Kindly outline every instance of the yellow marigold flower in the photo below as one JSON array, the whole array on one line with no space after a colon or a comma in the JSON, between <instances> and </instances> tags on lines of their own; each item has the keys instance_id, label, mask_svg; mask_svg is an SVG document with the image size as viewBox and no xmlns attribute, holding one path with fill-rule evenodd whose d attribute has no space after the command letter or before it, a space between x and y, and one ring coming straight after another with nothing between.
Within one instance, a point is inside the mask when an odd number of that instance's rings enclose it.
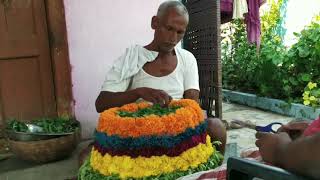
<instances>
[{"instance_id":1,"label":"yellow marigold flower","mask_svg":"<svg viewBox=\"0 0 320 180\"><path fill-rule=\"evenodd\" d=\"M311 101L315 101L316 100L315 96L312 96L308 99Z\"/></svg>"},{"instance_id":2,"label":"yellow marigold flower","mask_svg":"<svg viewBox=\"0 0 320 180\"><path fill-rule=\"evenodd\" d=\"M310 91L305 91L303 94L303 96L308 96L310 93Z\"/></svg>"},{"instance_id":3,"label":"yellow marigold flower","mask_svg":"<svg viewBox=\"0 0 320 180\"><path fill-rule=\"evenodd\" d=\"M312 88L317 87L317 83L315 83L309 82L307 86L308 86L309 89L314 89Z\"/></svg>"},{"instance_id":4,"label":"yellow marigold flower","mask_svg":"<svg viewBox=\"0 0 320 180\"><path fill-rule=\"evenodd\" d=\"M310 101L309 100L305 100L304 103L304 105L310 105Z\"/></svg>"},{"instance_id":5,"label":"yellow marigold flower","mask_svg":"<svg viewBox=\"0 0 320 180\"><path fill-rule=\"evenodd\" d=\"M309 96L303 96L303 100L309 100Z\"/></svg>"},{"instance_id":6,"label":"yellow marigold flower","mask_svg":"<svg viewBox=\"0 0 320 180\"><path fill-rule=\"evenodd\" d=\"M194 168L207 161L214 152L215 154L215 150L211 143L210 136L207 136L206 141L206 145L201 143L194 147L189 149L178 156L170 157L165 155L159 156L153 156L149 158L143 157L132 158L128 156L112 156L107 153L103 156L95 149L92 150L91 155L90 163L93 169L106 176L109 176L113 174L118 174L121 179L125 179L129 177L138 178L166 173L170 173L174 171L185 171L190 167L194 167Z\"/></svg>"}]
</instances>

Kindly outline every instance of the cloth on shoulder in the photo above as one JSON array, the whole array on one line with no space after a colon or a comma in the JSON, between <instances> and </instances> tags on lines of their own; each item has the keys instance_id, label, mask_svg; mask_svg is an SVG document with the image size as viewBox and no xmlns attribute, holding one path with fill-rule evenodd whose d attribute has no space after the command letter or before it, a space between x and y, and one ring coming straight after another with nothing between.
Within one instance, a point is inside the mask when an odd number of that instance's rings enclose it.
<instances>
[{"instance_id":1,"label":"cloth on shoulder","mask_svg":"<svg viewBox=\"0 0 320 180\"><path fill-rule=\"evenodd\" d=\"M141 70L145 63L154 61L157 57L159 53L158 52L149 50L140 45L134 45L126 49L125 53L118 57L106 75L105 80L101 88L102 91L113 91L111 92L125 91L127 90L131 81L131 78L135 75ZM176 45L175 49L176 54L185 59L192 59L196 62L195 58L192 53L177 46Z\"/></svg>"},{"instance_id":2,"label":"cloth on shoulder","mask_svg":"<svg viewBox=\"0 0 320 180\"><path fill-rule=\"evenodd\" d=\"M110 81L119 82L128 78L134 75L142 68L145 63L154 61L158 55L158 52L148 50L143 47L139 45L134 45L126 49L125 53L118 58L114 63L112 67L109 71L106 80Z\"/></svg>"}]
</instances>

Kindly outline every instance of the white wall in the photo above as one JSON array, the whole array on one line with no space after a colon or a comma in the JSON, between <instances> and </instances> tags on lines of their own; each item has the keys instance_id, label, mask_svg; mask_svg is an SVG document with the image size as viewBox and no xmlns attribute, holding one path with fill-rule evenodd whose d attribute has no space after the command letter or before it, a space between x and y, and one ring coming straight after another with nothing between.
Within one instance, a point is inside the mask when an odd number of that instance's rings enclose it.
<instances>
[{"instance_id":1,"label":"white wall","mask_svg":"<svg viewBox=\"0 0 320 180\"><path fill-rule=\"evenodd\" d=\"M92 135L98 119L94 104L105 76L113 61L131 44L139 44L144 45L152 41L153 32L150 26L151 17L156 14L157 7L165 0L71 0L64 0L67 26L69 49L70 60L72 67L72 73L73 93L75 101L75 112L77 120L81 122L83 129L83 135L85 139Z\"/></svg>"},{"instance_id":2,"label":"white wall","mask_svg":"<svg viewBox=\"0 0 320 180\"><path fill-rule=\"evenodd\" d=\"M304 27L306 25L310 24L311 21L314 16L320 13L320 0L289 0L287 6L287 13L285 21L285 26L284 26L287 30L285 37L285 44L287 45L291 45L297 41L297 40L293 34L293 32L300 32Z\"/></svg>"}]
</instances>

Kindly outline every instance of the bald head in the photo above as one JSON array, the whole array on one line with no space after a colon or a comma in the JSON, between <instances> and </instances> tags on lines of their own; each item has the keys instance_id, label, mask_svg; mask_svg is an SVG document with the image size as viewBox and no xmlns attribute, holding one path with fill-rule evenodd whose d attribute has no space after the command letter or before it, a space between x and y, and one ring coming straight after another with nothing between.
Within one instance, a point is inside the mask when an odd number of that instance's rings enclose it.
<instances>
[{"instance_id":1,"label":"bald head","mask_svg":"<svg viewBox=\"0 0 320 180\"><path fill-rule=\"evenodd\" d=\"M180 1L174 0L170 0L162 3L159 7L157 12L157 16L158 18L162 18L170 9L175 9L177 13L185 17L188 22L189 18L189 15L187 10L185 6Z\"/></svg>"}]
</instances>

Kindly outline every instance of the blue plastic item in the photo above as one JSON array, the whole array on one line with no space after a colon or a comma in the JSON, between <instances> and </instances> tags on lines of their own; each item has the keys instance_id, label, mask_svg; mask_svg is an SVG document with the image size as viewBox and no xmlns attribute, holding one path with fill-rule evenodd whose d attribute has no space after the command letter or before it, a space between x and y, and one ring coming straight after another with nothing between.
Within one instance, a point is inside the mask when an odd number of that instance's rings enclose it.
<instances>
[{"instance_id":1,"label":"blue plastic item","mask_svg":"<svg viewBox=\"0 0 320 180\"><path fill-rule=\"evenodd\" d=\"M271 132L276 133L276 131L271 128L275 125L282 125L282 123L276 122L272 123L268 124L270 125L264 126L255 126L255 130L261 132Z\"/></svg>"}]
</instances>

